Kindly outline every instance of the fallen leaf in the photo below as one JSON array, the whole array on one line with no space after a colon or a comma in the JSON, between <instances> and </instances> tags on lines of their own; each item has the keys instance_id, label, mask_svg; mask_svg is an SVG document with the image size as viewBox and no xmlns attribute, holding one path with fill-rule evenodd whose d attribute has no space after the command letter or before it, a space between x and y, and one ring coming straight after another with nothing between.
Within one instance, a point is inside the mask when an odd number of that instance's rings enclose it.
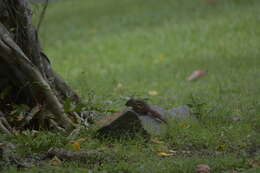
<instances>
[{"instance_id":1,"label":"fallen leaf","mask_svg":"<svg viewBox=\"0 0 260 173\"><path fill-rule=\"evenodd\" d=\"M123 86L121 83L118 83L116 87L117 88L119 89L124 87Z\"/></svg>"},{"instance_id":2,"label":"fallen leaf","mask_svg":"<svg viewBox=\"0 0 260 173\"><path fill-rule=\"evenodd\" d=\"M177 154L178 152L175 150L169 150L169 152L173 154Z\"/></svg>"},{"instance_id":3,"label":"fallen leaf","mask_svg":"<svg viewBox=\"0 0 260 173\"><path fill-rule=\"evenodd\" d=\"M94 33L98 31L94 28L89 31L93 33Z\"/></svg>"},{"instance_id":4,"label":"fallen leaf","mask_svg":"<svg viewBox=\"0 0 260 173\"><path fill-rule=\"evenodd\" d=\"M57 156L55 156L50 160L50 164L53 166L59 166L63 163L62 162Z\"/></svg>"},{"instance_id":5,"label":"fallen leaf","mask_svg":"<svg viewBox=\"0 0 260 173\"><path fill-rule=\"evenodd\" d=\"M80 144L80 142L78 141L74 141L73 143L72 141L72 146L74 150L79 151L81 147Z\"/></svg>"},{"instance_id":6,"label":"fallen leaf","mask_svg":"<svg viewBox=\"0 0 260 173\"><path fill-rule=\"evenodd\" d=\"M158 156L167 157L175 155L173 153L159 152L157 154Z\"/></svg>"},{"instance_id":7,"label":"fallen leaf","mask_svg":"<svg viewBox=\"0 0 260 173\"><path fill-rule=\"evenodd\" d=\"M221 144L215 148L218 150L225 150L227 148L226 144Z\"/></svg>"},{"instance_id":8,"label":"fallen leaf","mask_svg":"<svg viewBox=\"0 0 260 173\"><path fill-rule=\"evenodd\" d=\"M232 121L236 122L241 121L242 118L239 116L234 116L233 118L232 116Z\"/></svg>"},{"instance_id":9,"label":"fallen leaf","mask_svg":"<svg viewBox=\"0 0 260 173\"><path fill-rule=\"evenodd\" d=\"M190 125L185 123L181 124L180 123L180 127L184 129L190 128Z\"/></svg>"},{"instance_id":10,"label":"fallen leaf","mask_svg":"<svg viewBox=\"0 0 260 173\"><path fill-rule=\"evenodd\" d=\"M204 76L208 73L207 70L204 70L201 69L193 71L191 75L187 78L188 81L192 81L197 80Z\"/></svg>"},{"instance_id":11,"label":"fallen leaf","mask_svg":"<svg viewBox=\"0 0 260 173\"><path fill-rule=\"evenodd\" d=\"M79 151L81 147L81 143L86 141L89 139L87 138L78 138L80 139L70 141L69 143L72 145L73 149Z\"/></svg>"},{"instance_id":12,"label":"fallen leaf","mask_svg":"<svg viewBox=\"0 0 260 173\"><path fill-rule=\"evenodd\" d=\"M148 91L148 93L150 96L154 96L158 95L158 92L155 90L152 90Z\"/></svg>"},{"instance_id":13,"label":"fallen leaf","mask_svg":"<svg viewBox=\"0 0 260 173\"><path fill-rule=\"evenodd\" d=\"M197 164L196 171L198 173L210 173L210 167L208 165L204 164L199 164L198 166Z\"/></svg>"},{"instance_id":14,"label":"fallen leaf","mask_svg":"<svg viewBox=\"0 0 260 173\"><path fill-rule=\"evenodd\" d=\"M16 120L19 121L23 120L25 118L23 114L18 114L20 115L16 116Z\"/></svg>"},{"instance_id":15,"label":"fallen leaf","mask_svg":"<svg viewBox=\"0 0 260 173\"><path fill-rule=\"evenodd\" d=\"M159 59L161 61L165 60L165 56L160 56Z\"/></svg>"},{"instance_id":16,"label":"fallen leaf","mask_svg":"<svg viewBox=\"0 0 260 173\"><path fill-rule=\"evenodd\" d=\"M260 167L260 160L253 160L249 162L249 165L253 168Z\"/></svg>"},{"instance_id":17,"label":"fallen leaf","mask_svg":"<svg viewBox=\"0 0 260 173\"><path fill-rule=\"evenodd\" d=\"M76 140L76 141L80 142L84 142L88 140L88 138L81 138Z\"/></svg>"},{"instance_id":18,"label":"fallen leaf","mask_svg":"<svg viewBox=\"0 0 260 173\"><path fill-rule=\"evenodd\" d=\"M163 144L165 142L160 141L157 139L151 139L151 142L157 144Z\"/></svg>"}]
</instances>

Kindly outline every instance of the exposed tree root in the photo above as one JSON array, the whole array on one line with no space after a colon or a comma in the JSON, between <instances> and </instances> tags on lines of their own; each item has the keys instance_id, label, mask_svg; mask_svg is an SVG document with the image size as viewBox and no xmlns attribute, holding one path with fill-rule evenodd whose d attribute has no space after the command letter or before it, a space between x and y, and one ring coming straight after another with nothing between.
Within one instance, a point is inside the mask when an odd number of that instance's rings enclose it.
<instances>
[{"instance_id":1,"label":"exposed tree root","mask_svg":"<svg viewBox=\"0 0 260 173\"><path fill-rule=\"evenodd\" d=\"M70 100L72 105L82 104L76 92L66 84L66 82L52 70L49 59L44 53L38 39L37 31L32 23L32 12L28 7L28 0L2 0L0 3L0 109L4 114L5 119L0 119L0 128L4 133L9 134L13 133L11 127L15 130L22 130L26 128L37 129L48 129L50 128L62 131L69 131L75 128L77 124L88 124L87 120L89 116L84 114L83 112L71 111L65 111L63 106L66 100ZM18 109L20 105L25 105L28 107L28 111L20 116L18 111L16 115L12 114L15 105ZM19 121L14 121L15 117L19 117Z\"/></svg>"},{"instance_id":2,"label":"exposed tree root","mask_svg":"<svg viewBox=\"0 0 260 173\"><path fill-rule=\"evenodd\" d=\"M3 59L10 66L17 69L17 71L19 71L27 77L28 82L32 83L33 87L32 88L34 94L40 96L40 99L38 96L38 101L43 103L46 104L47 109L55 116L57 122L66 129L70 129L74 126L73 125L70 119L64 114L62 106L50 87L49 85L44 79L33 63L32 63L19 47L12 39L9 35L10 35L6 28L5 27L1 22L0 25L0 48L1 54L0 59Z\"/></svg>"},{"instance_id":3,"label":"exposed tree root","mask_svg":"<svg viewBox=\"0 0 260 173\"><path fill-rule=\"evenodd\" d=\"M6 134L10 136L14 136L13 135L12 129L10 125L6 119L4 114L0 111L0 130L1 130Z\"/></svg>"}]
</instances>

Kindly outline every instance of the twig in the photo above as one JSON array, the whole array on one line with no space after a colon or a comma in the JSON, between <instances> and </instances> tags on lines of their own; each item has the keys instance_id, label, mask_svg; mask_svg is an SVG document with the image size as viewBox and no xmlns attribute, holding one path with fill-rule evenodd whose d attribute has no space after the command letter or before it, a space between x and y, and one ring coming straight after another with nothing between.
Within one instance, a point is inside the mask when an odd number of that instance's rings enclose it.
<instances>
[{"instance_id":1,"label":"twig","mask_svg":"<svg viewBox=\"0 0 260 173\"><path fill-rule=\"evenodd\" d=\"M52 126L57 130L63 132L67 131L66 130L58 125L53 119L50 119L49 121Z\"/></svg>"},{"instance_id":2,"label":"twig","mask_svg":"<svg viewBox=\"0 0 260 173\"><path fill-rule=\"evenodd\" d=\"M48 7L49 0L46 0L45 4L41 13L39 21L37 25L37 30L39 34L39 31L40 27L45 15L47 7Z\"/></svg>"},{"instance_id":3,"label":"twig","mask_svg":"<svg viewBox=\"0 0 260 173\"><path fill-rule=\"evenodd\" d=\"M78 126L77 128L73 130L67 138L68 140L72 140L76 139L79 134L80 134L81 126Z\"/></svg>"},{"instance_id":4,"label":"twig","mask_svg":"<svg viewBox=\"0 0 260 173\"><path fill-rule=\"evenodd\" d=\"M21 122L20 127L23 127L29 124L30 122L34 117L40 110L40 106L38 105L34 107L31 111L26 117L22 123Z\"/></svg>"},{"instance_id":5,"label":"twig","mask_svg":"<svg viewBox=\"0 0 260 173\"><path fill-rule=\"evenodd\" d=\"M50 148L47 153L48 157L52 157L56 156L64 160L73 160L86 161L95 159L99 158L101 161L103 156L104 157L102 150L83 151L72 151L61 148Z\"/></svg>"}]
</instances>

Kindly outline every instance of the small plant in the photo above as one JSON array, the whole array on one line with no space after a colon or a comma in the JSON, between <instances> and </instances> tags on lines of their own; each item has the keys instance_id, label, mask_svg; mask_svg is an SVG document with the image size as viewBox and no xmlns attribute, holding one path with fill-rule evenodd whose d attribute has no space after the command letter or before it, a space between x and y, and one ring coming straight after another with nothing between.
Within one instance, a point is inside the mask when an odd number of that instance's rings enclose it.
<instances>
[{"instance_id":1,"label":"small plant","mask_svg":"<svg viewBox=\"0 0 260 173\"><path fill-rule=\"evenodd\" d=\"M64 138L66 137L60 133L46 132L47 131L37 132L39 131L33 132L29 131L25 131L20 135L16 136L16 137L11 139L12 142L18 144L20 153L24 155L31 154L37 152L46 152L49 148L54 147L60 147L64 146L67 142L68 141Z\"/></svg>"},{"instance_id":2,"label":"small plant","mask_svg":"<svg viewBox=\"0 0 260 173\"><path fill-rule=\"evenodd\" d=\"M190 103L187 104L191 109L192 116L193 114L199 121L203 121L204 120L206 116L208 116L211 111L210 110L208 107L208 104L199 97L197 96L191 95L191 99Z\"/></svg>"},{"instance_id":3,"label":"small plant","mask_svg":"<svg viewBox=\"0 0 260 173\"><path fill-rule=\"evenodd\" d=\"M65 101L64 106L63 104L64 110L66 113L73 112L80 112L84 110L86 106L83 104L75 104L71 98L67 98Z\"/></svg>"}]
</instances>

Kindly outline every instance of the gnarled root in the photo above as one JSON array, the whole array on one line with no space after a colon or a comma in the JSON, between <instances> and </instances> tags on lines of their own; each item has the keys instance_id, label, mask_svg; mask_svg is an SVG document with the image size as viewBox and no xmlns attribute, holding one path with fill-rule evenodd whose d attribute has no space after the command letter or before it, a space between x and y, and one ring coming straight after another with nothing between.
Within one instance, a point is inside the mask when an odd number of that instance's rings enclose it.
<instances>
[{"instance_id":1,"label":"gnarled root","mask_svg":"<svg viewBox=\"0 0 260 173\"><path fill-rule=\"evenodd\" d=\"M6 119L3 113L0 111L0 130L1 130L6 134L10 136L14 136L13 135L12 129L10 125Z\"/></svg>"}]
</instances>

